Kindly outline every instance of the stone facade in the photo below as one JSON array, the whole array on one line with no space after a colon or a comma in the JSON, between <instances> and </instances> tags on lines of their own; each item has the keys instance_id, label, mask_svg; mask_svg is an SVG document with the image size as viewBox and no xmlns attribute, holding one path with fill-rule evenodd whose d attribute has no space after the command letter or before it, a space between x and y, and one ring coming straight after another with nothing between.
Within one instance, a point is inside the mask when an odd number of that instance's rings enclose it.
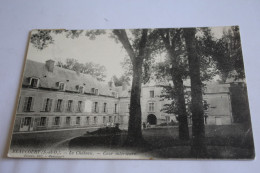
<instances>
[{"instance_id":1,"label":"stone facade","mask_svg":"<svg viewBox=\"0 0 260 173\"><path fill-rule=\"evenodd\" d=\"M130 86L115 87L112 81L108 84L97 81L89 75L84 74L54 66L54 61L50 60L45 63L47 64L27 60L17 110L14 128L15 132L35 131L61 129L74 128L99 127L119 124L123 127L127 127L129 115L130 97ZM230 101L229 85L212 85L213 87L208 86L204 97L210 105L205 119L205 123L210 124L215 124L219 125L232 123L232 113ZM169 103L169 101L164 100L160 97L163 87L155 85L147 85L142 87L141 99L142 117L142 122L148 122L152 125L171 122L177 120L173 114L167 114L161 111L164 104Z\"/></svg>"},{"instance_id":2,"label":"stone facade","mask_svg":"<svg viewBox=\"0 0 260 173\"><path fill-rule=\"evenodd\" d=\"M17 111L14 131L31 131L55 129L66 128L75 128L93 126L105 126L109 123L119 123L119 100L115 98L108 97L96 95L88 95L72 93L56 91L52 91L37 89L23 88L20 95L19 105ZM32 102L29 110L25 110L28 104L28 98L32 97ZM46 100L49 99L49 104L51 101L50 109L46 110ZM60 109L56 109L58 108L58 100L61 100Z\"/></svg>"},{"instance_id":3,"label":"stone facade","mask_svg":"<svg viewBox=\"0 0 260 173\"><path fill-rule=\"evenodd\" d=\"M208 86L206 90L203 98L206 100L209 105L208 110L205 111L205 124L214 125L224 125L231 124L233 121L230 92L229 90L231 85L227 84L213 84Z\"/></svg>"}]
</instances>

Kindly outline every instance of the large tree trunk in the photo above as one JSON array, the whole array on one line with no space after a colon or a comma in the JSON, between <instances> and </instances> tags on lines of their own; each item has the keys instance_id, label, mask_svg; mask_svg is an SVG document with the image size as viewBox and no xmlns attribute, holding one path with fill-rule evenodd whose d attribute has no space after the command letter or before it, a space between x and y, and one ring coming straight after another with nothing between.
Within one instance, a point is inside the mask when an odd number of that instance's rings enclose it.
<instances>
[{"instance_id":1,"label":"large tree trunk","mask_svg":"<svg viewBox=\"0 0 260 173\"><path fill-rule=\"evenodd\" d=\"M141 37L138 46L136 53L130 43L125 30L113 30L113 33L117 36L119 40L122 44L129 56L131 60L133 67L133 77L131 94L130 103L130 113L128 127L128 133L127 138L124 144L127 146L138 146L146 144L142 136L141 121L141 115L142 117L141 108L140 98L141 94L142 74L143 59L144 60L146 46L147 40L147 36L148 30L143 28Z\"/></svg>"},{"instance_id":2,"label":"large tree trunk","mask_svg":"<svg viewBox=\"0 0 260 173\"><path fill-rule=\"evenodd\" d=\"M144 141L142 136L141 123L141 115L142 115L141 111L141 107L140 98L141 94L142 74L142 69L143 59L138 57L133 61L133 77L131 94L130 103L130 114L128 126L128 134L127 138L125 142L125 145L130 146L139 146L144 144Z\"/></svg>"},{"instance_id":3,"label":"large tree trunk","mask_svg":"<svg viewBox=\"0 0 260 173\"><path fill-rule=\"evenodd\" d=\"M179 58L175 51L177 45L179 44L178 39L180 36L180 30L176 32L174 36L170 40L169 36L174 29L167 29L167 30L160 30L160 35L170 56L172 68L171 75L173 81L175 93L174 96L174 100L176 100L176 102L179 126L179 139L184 140L188 140L189 138L189 133L187 115L185 99L184 94L184 88L182 76L179 71L181 70L179 64L180 66L180 64L177 58ZM166 31L166 37L165 35L165 31Z\"/></svg>"},{"instance_id":4,"label":"large tree trunk","mask_svg":"<svg viewBox=\"0 0 260 173\"><path fill-rule=\"evenodd\" d=\"M189 133L187 115L186 106L184 94L184 88L183 81L181 75L177 74L179 73L175 71L177 70L173 70L172 79L174 84L174 88L176 93L176 99L178 115L179 127L179 139L184 140L188 140L189 138Z\"/></svg>"},{"instance_id":5,"label":"large tree trunk","mask_svg":"<svg viewBox=\"0 0 260 173\"><path fill-rule=\"evenodd\" d=\"M195 37L196 29L192 28L187 28L185 29L184 30L184 36L186 44L188 56L191 85L191 98L192 126L192 139L191 154L195 157L206 157L205 132L204 119L203 101L202 96L202 83L200 77L200 58L201 57L197 56L196 49L196 42Z\"/></svg>"}]
</instances>

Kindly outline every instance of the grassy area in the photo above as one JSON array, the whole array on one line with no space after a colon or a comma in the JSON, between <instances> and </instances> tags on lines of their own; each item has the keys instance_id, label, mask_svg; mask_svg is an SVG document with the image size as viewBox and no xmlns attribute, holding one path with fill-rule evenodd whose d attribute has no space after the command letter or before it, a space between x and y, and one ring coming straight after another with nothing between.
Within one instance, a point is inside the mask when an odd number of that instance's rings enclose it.
<instances>
[{"instance_id":1,"label":"grassy area","mask_svg":"<svg viewBox=\"0 0 260 173\"><path fill-rule=\"evenodd\" d=\"M239 159L254 158L254 149L253 142L252 133L251 129L246 126L239 124L234 125L212 126L206 126L206 142L207 146L208 154L207 158L224 158ZM150 155L155 158L192 158L190 154L190 148L191 140L183 141L178 139L178 127L166 127L158 128L143 129L143 137L150 145L149 147L133 148L140 153ZM85 135L71 140L69 146L72 148L84 149L88 149L98 147L109 148L126 149L122 146L127 134L127 133L123 131L114 134L104 135L105 134ZM190 129L190 135L191 133L191 127Z\"/></svg>"}]
</instances>

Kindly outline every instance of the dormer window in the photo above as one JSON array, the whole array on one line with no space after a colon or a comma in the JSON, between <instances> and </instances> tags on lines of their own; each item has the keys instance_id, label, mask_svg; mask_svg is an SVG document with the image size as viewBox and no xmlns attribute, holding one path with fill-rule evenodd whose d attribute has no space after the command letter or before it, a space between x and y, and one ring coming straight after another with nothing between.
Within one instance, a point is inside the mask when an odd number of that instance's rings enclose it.
<instances>
[{"instance_id":1,"label":"dormer window","mask_svg":"<svg viewBox=\"0 0 260 173\"><path fill-rule=\"evenodd\" d=\"M79 90L78 88L80 94L81 92L83 95L84 91L84 86L79 86Z\"/></svg>"},{"instance_id":2,"label":"dormer window","mask_svg":"<svg viewBox=\"0 0 260 173\"><path fill-rule=\"evenodd\" d=\"M116 92L112 92L112 96L116 98L118 98L118 93Z\"/></svg>"},{"instance_id":3,"label":"dormer window","mask_svg":"<svg viewBox=\"0 0 260 173\"><path fill-rule=\"evenodd\" d=\"M62 82L58 82L58 88L60 91L64 91L65 89L65 84Z\"/></svg>"},{"instance_id":4,"label":"dormer window","mask_svg":"<svg viewBox=\"0 0 260 173\"><path fill-rule=\"evenodd\" d=\"M39 84L39 79L37 78L30 78L29 85L30 87L34 88L38 88Z\"/></svg>"},{"instance_id":5,"label":"dormer window","mask_svg":"<svg viewBox=\"0 0 260 173\"><path fill-rule=\"evenodd\" d=\"M92 94L99 95L99 90L95 88L92 88L91 91Z\"/></svg>"}]
</instances>

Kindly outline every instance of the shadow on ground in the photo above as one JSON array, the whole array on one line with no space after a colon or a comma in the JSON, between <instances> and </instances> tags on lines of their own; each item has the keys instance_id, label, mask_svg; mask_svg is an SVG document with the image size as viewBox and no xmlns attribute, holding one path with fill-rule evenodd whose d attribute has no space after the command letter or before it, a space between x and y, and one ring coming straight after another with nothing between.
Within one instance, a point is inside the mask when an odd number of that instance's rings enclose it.
<instances>
[{"instance_id":1,"label":"shadow on ground","mask_svg":"<svg viewBox=\"0 0 260 173\"><path fill-rule=\"evenodd\" d=\"M127 131L121 130L117 128L106 128L102 128L92 132L88 132L81 136L70 140L69 145L69 149L85 150L98 148L107 149L127 150L127 149L136 151L138 153L151 156L155 159L187 158L193 158L190 154L190 148L191 140L183 141L178 139L178 127L160 127L147 129L143 130L143 136L146 141L151 145L142 147L127 148L123 146L125 140L127 135ZM254 147L252 133L251 128L249 128L245 125L241 124L233 124L235 125L210 126L206 126L206 142L208 154L204 159L254 159Z\"/></svg>"}]
</instances>

